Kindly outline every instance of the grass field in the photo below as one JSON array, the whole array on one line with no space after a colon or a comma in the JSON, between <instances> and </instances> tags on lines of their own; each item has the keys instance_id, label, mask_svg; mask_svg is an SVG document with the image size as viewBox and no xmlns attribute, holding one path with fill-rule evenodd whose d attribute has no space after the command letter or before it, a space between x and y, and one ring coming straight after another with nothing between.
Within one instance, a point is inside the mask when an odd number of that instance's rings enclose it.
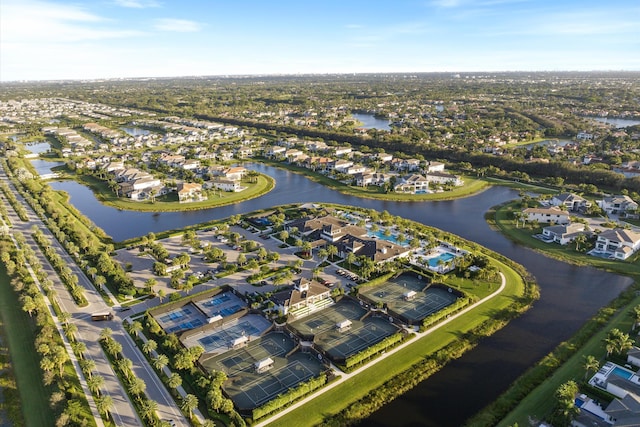
<instances>
[{"instance_id":1,"label":"grass field","mask_svg":"<svg viewBox=\"0 0 640 427\"><path fill-rule=\"evenodd\" d=\"M32 328L26 326L33 324L27 313L21 310L21 306L16 295L10 285L4 266L0 263L0 312L3 330L5 334L6 344L9 346L13 368L16 377L18 389L20 394L23 414L27 426L55 426L55 415L50 409L48 401L50 393L44 386L39 363L39 357L34 348L35 335Z\"/></svg>"},{"instance_id":2,"label":"grass field","mask_svg":"<svg viewBox=\"0 0 640 427\"><path fill-rule=\"evenodd\" d=\"M479 325L498 311L512 305L514 296L522 295L524 291L524 284L521 278L515 271L503 264L495 262L506 278L506 288L502 293L461 317L455 319L444 327L438 329L422 339L416 341L392 356L382 360L370 366L351 380L341 384L330 392L316 396L312 401L272 422L269 426L284 427L292 425L301 426L311 426L322 422L324 415L336 413L401 372L405 371L428 355L458 339L460 334L470 330Z\"/></svg>"}]
</instances>

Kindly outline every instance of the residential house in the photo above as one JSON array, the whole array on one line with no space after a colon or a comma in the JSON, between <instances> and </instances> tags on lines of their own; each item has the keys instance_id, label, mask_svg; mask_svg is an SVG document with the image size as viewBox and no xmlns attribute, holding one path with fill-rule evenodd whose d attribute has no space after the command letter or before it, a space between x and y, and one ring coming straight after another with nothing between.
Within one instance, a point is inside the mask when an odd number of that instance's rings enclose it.
<instances>
[{"instance_id":1,"label":"residential house","mask_svg":"<svg viewBox=\"0 0 640 427\"><path fill-rule=\"evenodd\" d=\"M582 131L584 132L580 132L576 135L576 139L581 140L592 140L594 136L593 134L586 132Z\"/></svg>"},{"instance_id":2,"label":"residential house","mask_svg":"<svg viewBox=\"0 0 640 427\"><path fill-rule=\"evenodd\" d=\"M239 181L246 175L247 171L247 169L243 167L232 167L225 170L224 171L224 177L229 180Z\"/></svg>"},{"instance_id":3,"label":"residential house","mask_svg":"<svg viewBox=\"0 0 640 427\"><path fill-rule=\"evenodd\" d=\"M629 196L625 195L614 195L597 201L598 206L604 210L608 214L621 214L630 212L638 210L638 204L632 200Z\"/></svg>"},{"instance_id":4,"label":"residential house","mask_svg":"<svg viewBox=\"0 0 640 427\"><path fill-rule=\"evenodd\" d=\"M270 146L265 152L265 156L269 158L280 158L284 157L286 151L287 151L286 147L278 146Z\"/></svg>"},{"instance_id":5,"label":"residential house","mask_svg":"<svg viewBox=\"0 0 640 427\"><path fill-rule=\"evenodd\" d=\"M365 187L369 185L383 186L385 183L390 181L391 177L395 176L395 175L380 173L363 173L359 174L356 174L355 179L356 185L359 186Z\"/></svg>"},{"instance_id":6,"label":"residential house","mask_svg":"<svg viewBox=\"0 0 640 427\"><path fill-rule=\"evenodd\" d=\"M523 212L526 217L526 221L531 222L536 221L540 223L546 223L567 224L571 221L568 213L556 207L552 207L550 208L526 208Z\"/></svg>"},{"instance_id":7,"label":"residential house","mask_svg":"<svg viewBox=\"0 0 640 427\"><path fill-rule=\"evenodd\" d=\"M440 172L444 172L445 168L445 164L441 162L433 161L429 161L425 168L427 173Z\"/></svg>"},{"instance_id":8,"label":"residential house","mask_svg":"<svg viewBox=\"0 0 640 427\"><path fill-rule=\"evenodd\" d=\"M232 180L221 178L215 178L207 183L207 188L215 188L223 191L232 192L236 192L241 191L245 188L241 186L239 181Z\"/></svg>"},{"instance_id":9,"label":"residential house","mask_svg":"<svg viewBox=\"0 0 640 427\"><path fill-rule=\"evenodd\" d=\"M628 258L640 248L640 233L624 229L617 228L610 230L605 230L599 234L596 243L596 250L602 253L608 254L613 258L623 260Z\"/></svg>"},{"instance_id":10,"label":"residential house","mask_svg":"<svg viewBox=\"0 0 640 427\"><path fill-rule=\"evenodd\" d=\"M335 150L335 155L338 156L342 156L350 154L352 152L352 148L350 147L336 147Z\"/></svg>"},{"instance_id":11,"label":"residential house","mask_svg":"<svg viewBox=\"0 0 640 427\"><path fill-rule=\"evenodd\" d=\"M556 225L544 227L542 233L546 238L562 245L568 244L580 235L585 234L585 225L581 223L571 223L569 224Z\"/></svg>"},{"instance_id":12,"label":"residential house","mask_svg":"<svg viewBox=\"0 0 640 427\"><path fill-rule=\"evenodd\" d=\"M410 249L383 239L376 239L365 237L359 237L351 235L345 235L337 244L339 256L344 257L350 252L354 253L357 256L365 256L377 263L387 262L398 258L407 257L410 253Z\"/></svg>"},{"instance_id":13,"label":"residential house","mask_svg":"<svg viewBox=\"0 0 640 427\"><path fill-rule=\"evenodd\" d=\"M350 175L354 175L359 174L366 172L368 168L362 165L354 165L348 168L347 167L346 173Z\"/></svg>"},{"instance_id":14,"label":"residential house","mask_svg":"<svg viewBox=\"0 0 640 427\"><path fill-rule=\"evenodd\" d=\"M284 154L284 155L288 162L292 163L297 161L298 158L304 154L301 150L293 148L292 149L286 150Z\"/></svg>"},{"instance_id":15,"label":"residential house","mask_svg":"<svg viewBox=\"0 0 640 427\"><path fill-rule=\"evenodd\" d=\"M455 186L459 186L463 184L463 182L460 177L455 175L444 172L439 172L429 172L424 176L428 182L432 182L440 184L451 184Z\"/></svg>"},{"instance_id":16,"label":"residential house","mask_svg":"<svg viewBox=\"0 0 640 427\"><path fill-rule=\"evenodd\" d=\"M338 161L334 161L330 167L337 172L344 173L346 173L348 169L349 168L355 164L351 161L347 160L336 160Z\"/></svg>"},{"instance_id":17,"label":"residential house","mask_svg":"<svg viewBox=\"0 0 640 427\"><path fill-rule=\"evenodd\" d=\"M177 186L177 191L180 203L197 202L207 200L207 196L204 194L203 189L201 184L197 183L179 183Z\"/></svg>"},{"instance_id":18,"label":"residential house","mask_svg":"<svg viewBox=\"0 0 640 427\"><path fill-rule=\"evenodd\" d=\"M423 193L428 191L429 187L429 181L423 176L419 174L415 174L403 179L394 187L394 191L400 193L411 193L413 194L422 192Z\"/></svg>"},{"instance_id":19,"label":"residential house","mask_svg":"<svg viewBox=\"0 0 640 427\"><path fill-rule=\"evenodd\" d=\"M568 211L583 211L591 206L591 202L578 195L571 193L563 193L554 195L550 201L550 205L555 206L565 206Z\"/></svg>"}]
</instances>

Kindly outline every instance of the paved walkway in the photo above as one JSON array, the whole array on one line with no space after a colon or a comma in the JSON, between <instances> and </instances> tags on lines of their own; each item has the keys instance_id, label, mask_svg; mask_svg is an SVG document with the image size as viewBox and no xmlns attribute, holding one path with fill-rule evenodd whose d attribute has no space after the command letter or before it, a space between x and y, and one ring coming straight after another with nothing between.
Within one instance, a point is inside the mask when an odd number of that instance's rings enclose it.
<instances>
[{"instance_id":1,"label":"paved walkway","mask_svg":"<svg viewBox=\"0 0 640 427\"><path fill-rule=\"evenodd\" d=\"M435 331L461 316L467 313L482 304L497 296L503 291L506 286L506 277L500 272L501 280L501 285L496 291L482 299L446 319L435 326L422 332L416 332L416 338L409 340L394 348L388 351L383 355L377 358L371 362L349 373L343 373L336 367L332 365L333 370L340 373L340 377L332 382L327 386L285 409L271 417L254 425L254 427L258 427L265 426L314 399L318 396L331 390L341 384L357 375L390 356L421 339L431 334Z\"/></svg>"}]
</instances>

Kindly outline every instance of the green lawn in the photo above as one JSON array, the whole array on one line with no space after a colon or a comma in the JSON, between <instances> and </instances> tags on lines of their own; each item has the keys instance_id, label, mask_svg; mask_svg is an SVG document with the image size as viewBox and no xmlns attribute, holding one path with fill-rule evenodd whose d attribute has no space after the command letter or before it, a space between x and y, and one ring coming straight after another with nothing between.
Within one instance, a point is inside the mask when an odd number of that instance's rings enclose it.
<instances>
[{"instance_id":1,"label":"green lawn","mask_svg":"<svg viewBox=\"0 0 640 427\"><path fill-rule=\"evenodd\" d=\"M300 426L311 426L322 422L324 415L336 413L401 372L405 371L428 355L456 340L463 333L470 330L479 325L500 310L513 304L513 297L522 295L524 291L524 284L521 277L515 271L503 264L496 261L501 271L505 274L507 286L501 294L425 337L416 341L397 353L369 367L355 377L332 390L316 397L310 402L274 421L268 425L277 427Z\"/></svg>"},{"instance_id":2,"label":"green lawn","mask_svg":"<svg viewBox=\"0 0 640 427\"><path fill-rule=\"evenodd\" d=\"M20 394L24 418L27 426L55 426L55 415L50 409L48 401L50 393L43 384L43 380L39 366L39 357L34 347L35 336L32 328L27 326L32 325L32 321L27 313L23 312L17 297L10 285L4 265L0 263L0 310L5 336L10 351L12 363L17 382L18 390Z\"/></svg>"}]
</instances>

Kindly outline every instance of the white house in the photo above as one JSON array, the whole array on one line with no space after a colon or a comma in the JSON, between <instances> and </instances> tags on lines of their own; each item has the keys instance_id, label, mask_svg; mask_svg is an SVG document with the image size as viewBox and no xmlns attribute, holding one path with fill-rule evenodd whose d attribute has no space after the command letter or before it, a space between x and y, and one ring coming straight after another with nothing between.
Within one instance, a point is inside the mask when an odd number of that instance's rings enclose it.
<instances>
[{"instance_id":1,"label":"white house","mask_svg":"<svg viewBox=\"0 0 640 427\"><path fill-rule=\"evenodd\" d=\"M215 188L223 191L232 192L236 192L241 191L244 189L238 181L220 178L216 178L208 183L206 187L211 188Z\"/></svg>"},{"instance_id":2,"label":"white house","mask_svg":"<svg viewBox=\"0 0 640 427\"><path fill-rule=\"evenodd\" d=\"M568 224L570 221L569 214L556 207L549 208L528 208L523 211L525 215L528 222L538 221L540 223L549 223L553 222L557 224Z\"/></svg>"},{"instance_id":3,"label":"white house","mask_svg":"<svg viewBox=\"0 0 640 427\"><path fill-rule=\"evenodd\" d=\"M640 248L640 233L629 230L617 228L617 229L603 231L598 236L596 243L596 250L608 254L613 258L623 260L628 258Z\"/></svg>"},{"instance_id":4,"label":"white house","mask_svg":"<svg viewBox=\"0 0 640 427\"><path fill-rule=\"evenodd\" d=\"M608 214L620 214L628 212L638 210L638 204L632 200L629 196L623 195L616 195L614 196L606 197L602 200L597 201L598 206L604 210Z\"/></svg>"},{"instance_id":5,"label":"white house","mask_svg":"<svg viewBox=\"0 0 640 427\"><path fill-rule=\"evenodd\" d=\"M393 188L395 192L403 193L407 193L426 192L429 187L429 183L428 179L421 175L417 174L414 174L404 179Z\"/></svg>"},{"instance_id":6,"label":"white house","mask_svg":"<svg viewBox=\"0 0 640 427\"><path fill-rule=\"evenodd\" d=\"M583 210L591 206L591 202L578 195L570 193L561 193L553 196L549 203L553 206L564 206L570 211L578 211Z\"/></svg>"},{"instance_id":7,"label":"white house","mask_svg":"<svg viewBox=\"0 0 640 427\"><path fill-rule=\"evenodd\" d=\"M556 243L563 245L567 244L574 240L580 235L585 234L585 225L581 223L572 223L568 224L549 226L543 228L543 235L549 239L551 239Z\"/></svg>"}]
</instances>

